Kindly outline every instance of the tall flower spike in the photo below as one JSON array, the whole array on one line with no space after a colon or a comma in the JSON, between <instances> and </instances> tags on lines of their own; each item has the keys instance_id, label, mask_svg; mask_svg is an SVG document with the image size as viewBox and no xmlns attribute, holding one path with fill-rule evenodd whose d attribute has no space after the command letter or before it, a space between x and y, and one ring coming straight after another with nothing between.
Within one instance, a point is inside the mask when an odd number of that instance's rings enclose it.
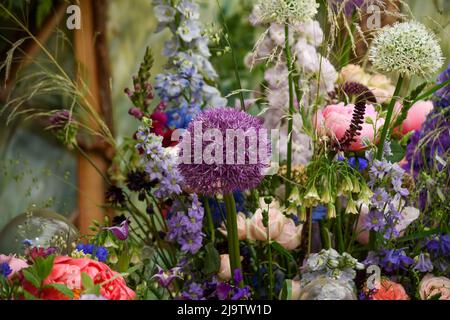
<instances>
[{"instance_id":1,"label":"tall flower spike","mask_svg":"<svg viewBox=\"0 0 450 320\"><path fill-rule=\"evenodd\" d=\"M442 66L443 62L442 51L435 35L419 22L411 21L412 22L396 23L394 25L383 28L376 36L369 51L369 58L375 68L384 72L398 72L403 75L418 75L424 77L429 76L437 71Z\"/></svg>"}]
</instances>

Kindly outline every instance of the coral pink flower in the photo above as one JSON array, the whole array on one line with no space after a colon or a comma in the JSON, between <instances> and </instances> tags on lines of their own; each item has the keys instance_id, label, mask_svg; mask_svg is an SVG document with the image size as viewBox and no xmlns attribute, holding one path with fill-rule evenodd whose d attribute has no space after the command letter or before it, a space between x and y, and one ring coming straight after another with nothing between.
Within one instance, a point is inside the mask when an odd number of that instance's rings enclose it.
<instances>
[{"instance_id":1,"label":"coral pink flower","mask_svg":"<svg viewBox=\"0 0 450 320\"><path fill-rule=\"evenodd\" d=\"M110 280L110 281L102 285L99 293L108 300L131 300L135 298L135 294L126 284L124 278L114 271L109 268L106 264L86 258L76 259L64 256L59 256L55 258L53 268L51 273L44 282L45 285L56 283L65 285L74 292L76 300L82 291L81 273L86 273L91 277L95 284L100 284ZM58 291L54 289L44 289L40 298L46 300L65 300L69 298ZM24 287L33 294L37 295L36 289L32 287L30 283L25 283Z\"/></svg>"},{"instance_id":2,"label":"coral pink flower","mask_svg":"<svg viewBox=\"0 0 450 320\"><path fill-rule=\"evenodd\" d=\"M345 132L350 126L352 120L354 108L354 104L345 105L343 102L336 105L329 105L317 113L316 126L319 131L327 133L331 135L338 140L344 137ZM375 138L374 125L364 122L362 125L361 135L355 137L356 141L352 143L348 149L351 151L357 151L366 148L363 144L364 140L367 140L373 142ZM366 104L365 119L370 118L375 125L375 121L377 132L384 123L384 119L377 119L377 113L372 105Z\"/></svg>"},{"instance_id":3,"label":"coral pink flower","mask_svg":"<svg viewBox=\"0 0 450 320\"><path fill-rule=\"evenodd\" d=\"M387 279L382 279L381 282L380 286L376 292L372 295L373 300L410 300L410 299L402 285L394 282Z\"/></svg>"},{"instance_id":4,"label":"coral pink flower","mask_svg":"<svg viewBox=\"0 0 450 320\"><path fill-rule=\"evenodd\" d=\"M275 239L281 246L288 250L293 250L297 248L301 243L301 236L303 225L296 226L293 220L288 218L286 219L280 235Z\"/></svg>"},{"instance_id":5,"label":"coral pink flower","mask_svg":"<svg viewBox=\"0 0 450 320\"><path fill-rule=\"evenodd\" d=\"M0 255L0 264L5 263L7 263L12 271L8 278L12 278L16 273L20 271L20 270L28 267L28 265L26 261L19 258L17 258L13 255L8 256L4 255Z\"/></svg>"},{"instance_id":6,"label":"coral pink flower","mask_svg":"<svg viewBox=\"0 0 450 320\"><path fill-rule=\"evenodd\" d=\"M402 125L401 132L404 135L411 131L415 131L420 129L423 123L425 122L426 118L433 108L433 103L430 101L419 101L413 105L408 112L407 117L404 121ZM402 105L398 102L397 102L394 110L396 117L401 113Z\"/></svg>"}]
</instances>

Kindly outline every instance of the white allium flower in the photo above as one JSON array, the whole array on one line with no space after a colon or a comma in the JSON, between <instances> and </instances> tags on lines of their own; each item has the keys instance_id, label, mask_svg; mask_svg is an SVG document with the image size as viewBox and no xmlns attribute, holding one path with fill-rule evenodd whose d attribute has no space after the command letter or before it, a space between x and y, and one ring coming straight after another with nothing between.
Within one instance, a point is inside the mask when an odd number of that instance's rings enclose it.
<instances>
[{"instance_id":1,"label":"white allium flower","mask_svg":"<svg viewBox=\"0 0 450 320\"><path fill-rule=\"evenodd\" d=\"M256 15L256 19L252 19L261 23L270 23L274 22L282 24L288 23L291 24L300 23L310 21L317 13L318 5L315 0L260 0L256 6L253 14Z\"/></svg>"},{"instance_id":2,"label":"white allium flower","mask_svg":"<svg viewBox=\"0 0 450 320\"><path fill-rule=\"evenodd\" d=\"M383 28L376 36L369 51L369 58L375 68L381 71L388 72L396 71L403 75L418 75L423 77L433 74L442 66L443 60L442 51L435 35L422 24L412 20L411 22L397 23L391 26Z\"/></svg>"}]
</instances>

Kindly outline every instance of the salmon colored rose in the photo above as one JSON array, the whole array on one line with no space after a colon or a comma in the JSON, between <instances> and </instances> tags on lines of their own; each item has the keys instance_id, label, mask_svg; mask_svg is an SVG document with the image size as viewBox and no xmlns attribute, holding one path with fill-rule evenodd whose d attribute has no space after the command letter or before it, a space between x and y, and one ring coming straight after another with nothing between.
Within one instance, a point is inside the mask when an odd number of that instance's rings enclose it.
<instances>
[{"instance_id":1,"label":"salmon colored rose","mask_svg":"<svg viewBox=\"0 0 450 320\"><path fill-rule=\"evenodd\" d=\"M294 220L287 218L282 229L281 233L275 240L283 247L288 250L293 250L300 246L301 242L301 236L303 225L301 224L296 226Z\"/></svg>"},{"instance_id":2,"label":"salmon colored rose","mask_svg":"<svg viewBox=\"0 0 450 320\"><path fill-rule=\"evenodd\" d=\"M131 300L135 298L135 292L127 287L126 283L123 277L116 272L110 269L106 264L93 260L85 258L76 259L65 256L59 256L55 258L53 268L51 273L44 282L45 285L56 283L65 285L74 292L75 299L78 299L82 289L81 273L86 273L92 278L95 284L100 284L112 279L114 279L102 285L99 293L105 298L109 300ZM46 300L67 300L68 298L58 291L54 289L44 289L40 298ZM35 295L37 295L37 290L28 283L24 284L25 289Z\"/></svg>"},{"instance_id":3,"label":"salmon colored rose","mask_svg":"<svg viewBox=\"0 0 450 320\"><path fill-rule=\"evenodd\" d=\"M380 286L377 290L372 296L373 300L410 300L410 299L402 285L394 282L387 279L382 279L384 280L381 280Z\"/></svg>"},{"instance_id":4,"label":"salmon colored rose","mask_svg":"<svg viewBox=\"0 0 450 320\"><path fill-rule=\"evenodd\" d=\"M7 255L0 255L0 264L5 263L7 263L12 271L8 278L12 278L16 273L20 271L20 270L28 267L28 265L26 261L19 258L17 258L13 255L5 256Z\"/></svg>"},{"instance_id":5,"label":"salmon colored rose","mask_svg":"<svg viewBox=\"0 0 450 320\"><path fill-rule=\"evenodd\" d=\"M224 254L220 255L220 269L218 275L219 279L224 280L222 281L227 281L231 280L231 275L230 258L228 254Z\"/></svg>"},{"instance_id":6,"label":"salmon colored rose","mask_svg":"<svg viewBox=\"0 0 450 320\"><path fill-rule=\"evenodd\" d=\"M263 223L263 214L262 216L263 209L257 209L254 215L249 221L249 233L248 238L252 240L267 241L267 229ZM269 230L269 238L273 240L279 237L282 231L285 221L286 217L276 208L269 208L268 218Z\"/></svg>"},{"instance_id":7,"label":"salmon colored rose","mask_svg":"<svg viewBox=\"0 0 450 320\"><path fill-rule=\"evenodd\" d=\"M353 117L354 105L352 104L345 105L343 102L336 105L329 105L322 110L318 112L315 122L316 122L316 127L319 131L330 135L338 140L343 138L347 129L349 129ZM363 143L366 140L373 142L375 138L374 125L365 122L361 125L362 129L359 135L355 136L355 141L347 148L351 151L358 151L364 149L365 147ZM365 119L370 118L374 124L376 123L377 132L379 132L380 127L384 124L384 119L377 119L377 113L372 105L366 104Z\"/></svg>"},{"instance_id":8,"label":"salmon colored rose","mask_svg":"<svg viewBox=\"0 0 450 320\"><path fill-rule=\"evenodd\" d=\"M243 240L247 239L247 220L245 215L241 212L240 211L237 215L237 220L238 238L239 240ZM226 227L224 223L222 223L221 228L220 226L219 230L225 237L227 236L227 232Z\"/></svg>"},{"instance_id":9,"label":"salmon colored rose","mask_svg":"<svg viewBox=\"0 0 450 320\"><path fill-rule=\"evenodd\" d=\"M439 296L439 300L450 300L450 279L443 277L436 277L431 274L427 274L421 281L419 285L419 293L422 300L427 300L435 296Z\"/></svg>"}]
</instances>

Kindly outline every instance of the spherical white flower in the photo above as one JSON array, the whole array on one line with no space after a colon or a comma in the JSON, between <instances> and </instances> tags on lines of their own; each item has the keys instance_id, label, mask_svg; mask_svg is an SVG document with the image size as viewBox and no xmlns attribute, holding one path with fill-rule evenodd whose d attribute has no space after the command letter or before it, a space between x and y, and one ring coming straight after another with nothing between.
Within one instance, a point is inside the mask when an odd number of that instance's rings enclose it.
<instances>
[{"instance_id":1,"label":"spherical white flower","mask_svg":"<svg viewBox=\"0 0 450 320\"><path fill-rule=\"evenodd\" d=\"M260 0L253 13L256 15L256 21L264 23L270 23L274 22L282 24L288 23L291 24L306 22L311 20L317 13L318 5L315 0Z\"/></svg>"},{"instance_id":2,"label":"spherical white flower","mask_svg":"<svg viewBox=\"0 0 450 320\"><path fill-rule=\"evenodd\" d=\"M369 51L369 58L375 68L381 71L388 72L396 71L403 75L417 75L425 77L434 73L441 67L443 62L442 51L437 40L435 35L419 22L411 21L412 22L397 23L391 26L383 28L376 36Z\"/></svg>"}]
</instances>

